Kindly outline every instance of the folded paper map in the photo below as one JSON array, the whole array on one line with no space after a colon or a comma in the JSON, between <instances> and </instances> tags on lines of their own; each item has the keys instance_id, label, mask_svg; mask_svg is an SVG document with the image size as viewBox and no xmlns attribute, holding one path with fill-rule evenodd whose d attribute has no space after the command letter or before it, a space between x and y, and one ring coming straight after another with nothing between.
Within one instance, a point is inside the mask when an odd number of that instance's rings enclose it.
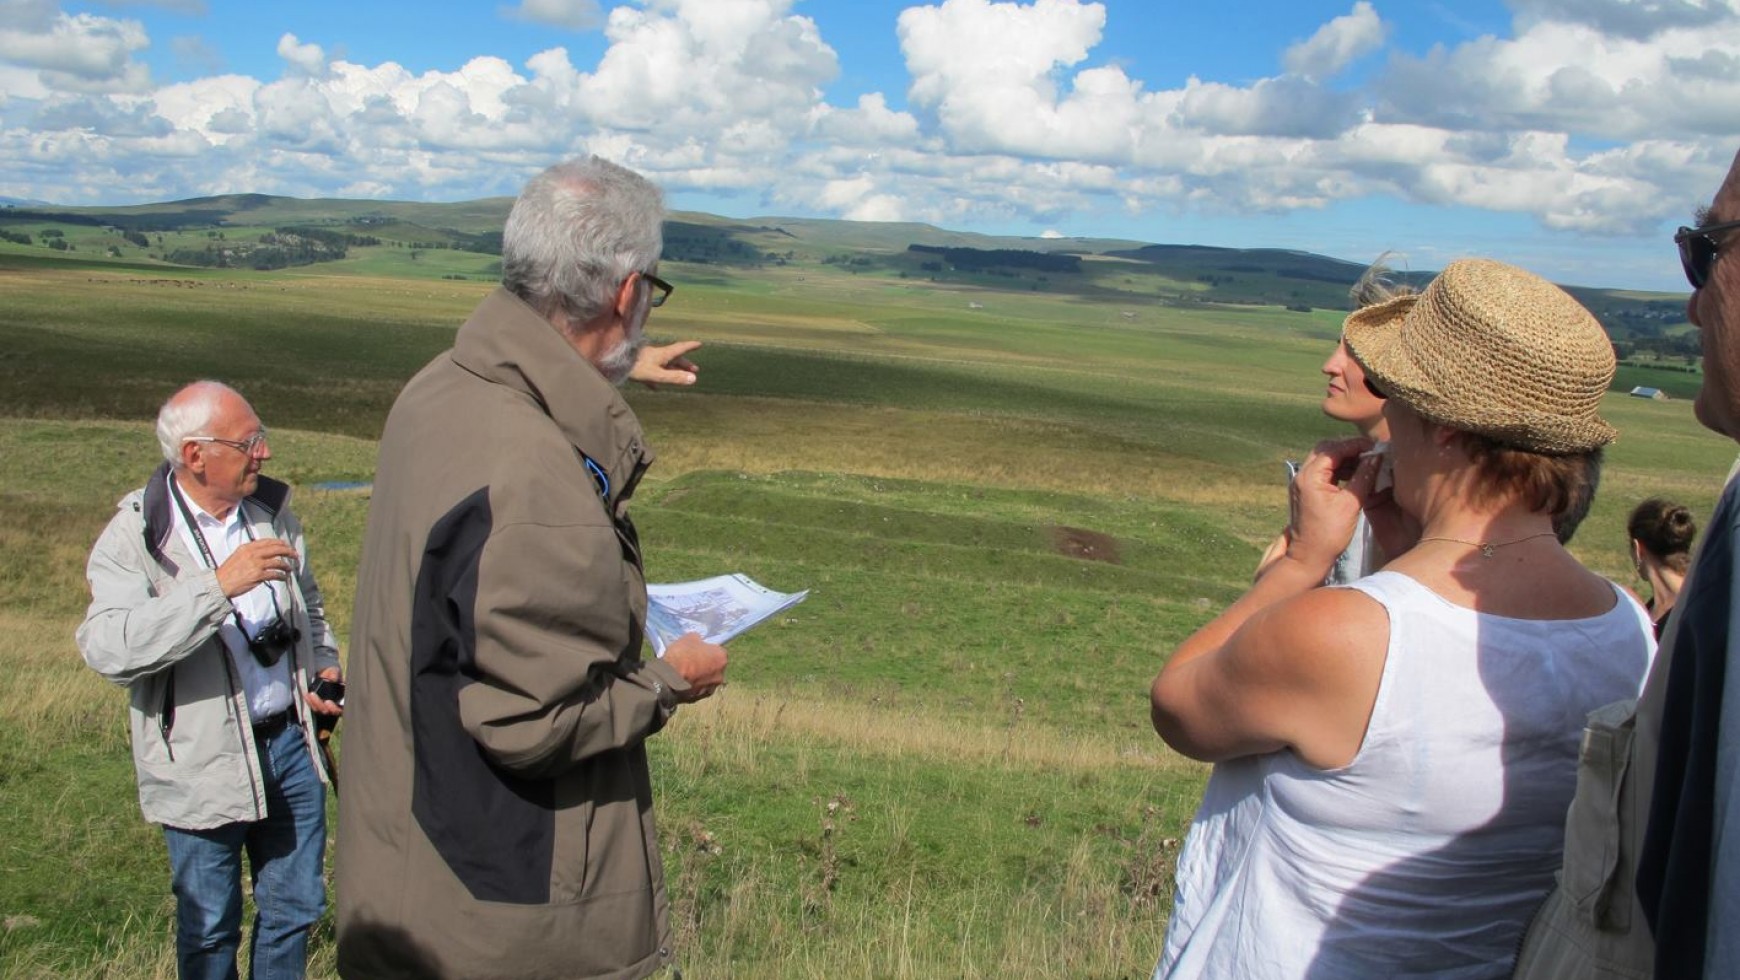
<instances>
[{"instance_id":1,"label":"folded paper map","mask_svg":"<svg viewBox=\"0 0 1740 980\"><path fill-rule=\"evenodd\" d=\"M809 590L793 593L781 593L768 589L742 574L729 574L690 582L647 585L649 604L646 627L647 639L661 657L666 647L684 634L699 633L708 642L723 643L806 598Z\"/></svg>"}]
</instances>

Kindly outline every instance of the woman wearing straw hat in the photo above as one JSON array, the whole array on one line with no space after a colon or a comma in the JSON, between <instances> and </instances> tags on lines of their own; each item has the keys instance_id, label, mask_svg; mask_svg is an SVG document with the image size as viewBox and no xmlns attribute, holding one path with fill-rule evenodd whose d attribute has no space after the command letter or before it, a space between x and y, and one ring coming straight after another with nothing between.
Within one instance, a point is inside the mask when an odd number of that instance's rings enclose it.
<instances>
[{"instance_id":1,"label":"woman wearing straw hat","mask_svg":"<svg viewBox=\"0 0 1740 980\"><path fill-rule=\"evenodd\" d=\"M1556 540L1552 522L1592 481L1613 431L1596 412L1615 368L1611 345L1594 319L1563 291L1520 269L1483 259L1454 262L1417 297L1360 310L1345 321L1345 343L1386 402L1394 490L1372 492L1378 463L1364 438L1322 444L1307 460L1295 485L1300 515L1291 546L1236 603L1180 646L1155 681L1151 693L1154 728L1174 749L1216 765L1178 866L1175 906L1157 978L1504 977L1530 914L1552 885L1586 712L1635 693L1655 647L1647 615L1624 590L1583 568ZM1349 587L1318 588L1363 507L1392 562Z\"/></svg>"}]
</instances>

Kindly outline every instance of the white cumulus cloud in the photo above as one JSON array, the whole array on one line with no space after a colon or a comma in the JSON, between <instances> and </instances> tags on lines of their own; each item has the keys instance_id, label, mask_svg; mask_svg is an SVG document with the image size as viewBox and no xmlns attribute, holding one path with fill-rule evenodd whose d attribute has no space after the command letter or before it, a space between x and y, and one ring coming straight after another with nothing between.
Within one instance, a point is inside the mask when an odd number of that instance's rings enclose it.
<instances>
[{"instance_id":1,"label":"white cumulus cloud","mask_svg":"<svg viewBox=\"0 0 1740 980\"><path fill-rule=\"evenodd\" d=\"M576 61L587 45L552 46L516 62L485 50L430 71L346 59L342 38L280 34L278 78L212 72L156 86L143 65L154 41L135 21L66 13L57 0L0 0L0 194L78 203L175 198L226 191L453 199L513 193L526 176L560 157L596 152L646 172L671 190L738 196L747 209L968 227L1019 222L1033 228L1089 228L1095 214L1292 213L1370 197L1528 215L1548 229L1623 235L1654 229L1720 180L1740 128L1740 20L1730 0L1510 0L1511 30L1418 52L1394 47L1393 7L1354 1L1247 77L1147 78L1141 64L1103 55L1107 5L1079 0L918 0L888 22L907 69L904 92L827 93L843 73L839 55L798 0L629 0L600 18L595 2L524 0L504 9L508 16L574 29L602 28L603 54ZM221 54L195 38L157 39L185 59L217 64ZM1369 83L1349 67L1367 57L1383 67Z\"/></svg>"},{"instance_id":2,"label":"white cumulus cloud","mask_svg":"<svg viewBox=\"0 0 1740 980\"><path fill-rule=\"evenodd\" d=\"M1324 79L1336 75L1351 62L1378 49L1384 43L1385 27L1368 0L1359 0L1349 14L1333 19L1318 30L1311 38L1288 49L1283 56L1283 63L1289 72L1314 79Z\"/></svg>"},{"instance_id":3,"label":"white cumulus cloud","mask_svg":"<svg viewBox=\"0 0 1740 980\"><path fill-rule=\"evenodd\" d=\"M325 54L319 44L303 43L293 34L287 33L281 36L276 49L279 56L291 66L305 75L317 77L325 73L327 66Z\"/></svg>"},{"instance_id":4,"label":"white cumulus cloud","mask_svg":"<svg viewBox=\"0 0 1740 980\"><path fill-rule=\"evenodd\" d=\"M1543 20L1553 20L1587 25L1601 32L1634 40L1647 40L1669 30L1695 30L1717 25L1732 14L1732 5L1722 0L1508 0L1524 26Z\"/></svg>"},{"instance_id":5,"label":"white cumulus cloud","mask_svg":"<svg viewBox=\"0 0 1740 980\"><path fill-rule=\"evenodd\" d=\"M1378 109L1381 118L1458 129L1483 130L1550 129L1604 139L1642 139L1717 136L1740 132L1740 17L1725 7L1721 19L1696 27L1664 27L1647 42L1602 30L1591 24L1558 19L1536 21L1514 38L1485 37L1453 49L1436 49L1421 58L1396 56L1381 87L1386 96Z\"/></svg>"},{"instance_id":6,"label":"white cumulus cloud","mask_svg":"<svg viewBox=\"0 0 1740 980\"><path fill-rule=\"evenodd\" d=\"M522 0L522 2L503 9L510 18L577 31L591 30L603 23L603 12L597 0Z\"/></svg>"},{"instance_id":7,"label":"white cumulus cloud","mask_svg":"<svg viewBox=\"0 0 1740 980\"><path fill-rule=\"evenodd\" d=\"M0 0L0 62L40 72L45 89L94 93L140 92L149 86L149 71L134 55L149 45L148 35L140 23L85 14L67 15L51 0Z\"/></svg>"}]
</instances>

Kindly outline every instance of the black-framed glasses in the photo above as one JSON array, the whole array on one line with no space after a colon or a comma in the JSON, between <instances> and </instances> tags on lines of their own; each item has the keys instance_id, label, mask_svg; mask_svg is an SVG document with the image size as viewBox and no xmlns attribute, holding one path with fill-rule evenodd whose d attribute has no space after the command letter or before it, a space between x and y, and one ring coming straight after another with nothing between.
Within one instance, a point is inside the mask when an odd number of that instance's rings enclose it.
<instances>
[{"instance_id":1,"label":"black-framed glasses","mask_svg":"<svg viewBox=\"0 0 1740 980\"><path fill-rule=\"evenodd\" d=\"M1680 227L1674 237L1686 277L1694 290L1703 288L1709 280L1714 261L1722 245L1716 234L1740 228L1740 221L1732 221L1696 228Z\"/></svg>"},{"instance_id":2,"label":"black-framed glasses","mask_svg":"<svg viewBox=\"0 0 1740 980\"><path fill-rule=\"evenodd\" d=\"M1368 375L1362 378L1365 389L1373 396L1379 399L1387 400L1388 396Z\"/></svg>"},{"instance_id":3,"label":"black-framed glasses","mask_svg":"<svg viewBox=\"0 0 1740 980\"><path fill-rule=\"evenodd\" d=\"M234 449L250 457L258 456L266 445L268 440L268 431L262 426L257 432L248 439L243 441L228 440L210 436L190 436L184 437L183 442L200 442L221 444Z\"/></svg>"},{"instance_id":4,"label":"black-framed glasses","mask_svg":"<svg viewBox=\"0 0 1740 980\"><path fill-rule=\"evenodd\" d=\"M641 278L648 283L651 288L649 303L650 308L657 308L663 305L674 290L674 286L667 281L649 272L641 272Z\"/></svg>"}]
</instances>

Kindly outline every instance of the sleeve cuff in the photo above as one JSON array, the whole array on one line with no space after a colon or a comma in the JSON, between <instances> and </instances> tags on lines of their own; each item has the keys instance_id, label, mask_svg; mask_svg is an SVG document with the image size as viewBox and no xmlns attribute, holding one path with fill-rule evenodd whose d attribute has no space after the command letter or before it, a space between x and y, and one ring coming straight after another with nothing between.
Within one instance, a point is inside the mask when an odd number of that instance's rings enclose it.
<instances>
[{"instance_id":1,"label":"sleeve cuff","mask_svg":"<svg viewBox=\"0 0 1740 980\"><path fill-rule=\"evenodd\" d=\"M688 693L693 687L683 676L661 658L653 658L645 662L644 672L649 676L647 686L653 690L661 707L668 712L675 709L680 704L680 696Z\"/></svg>"},{"instance_id":2,"label":"sleeve cuff","mask_svg":"<svg viewBox=\"0 0 1740 980\"><path fill-rule=\"evenodd\" d=\"M208 606L207 614L220 622L224 616L228 614L232 607L229 599L223 592L215 570L205 569L200 572L199 581L201 594Z\"/></svg>"}]
</instances>

